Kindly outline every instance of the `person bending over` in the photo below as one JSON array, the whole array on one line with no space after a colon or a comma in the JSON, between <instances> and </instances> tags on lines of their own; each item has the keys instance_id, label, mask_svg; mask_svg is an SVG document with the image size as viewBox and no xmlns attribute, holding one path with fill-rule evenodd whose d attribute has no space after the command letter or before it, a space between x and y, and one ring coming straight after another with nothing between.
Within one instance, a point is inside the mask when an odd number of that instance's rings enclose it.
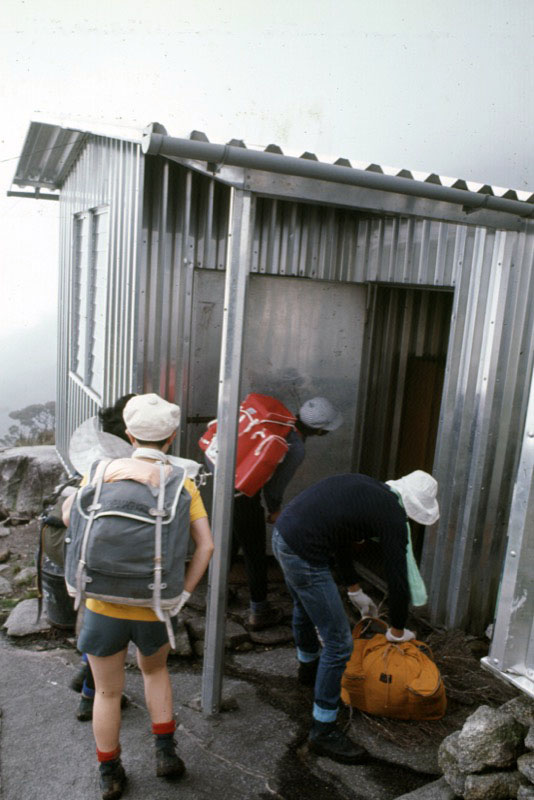
<instances>
[{"instance_id":1,"label":"person bending over","mask_svg":"<svg viewBox=\"0 0 534 800\"><path fill-rule=\"evenodd\" d=\"M365 751L354 744L336 725L341 689L341 679L353 647L350 625L331 568L332 564L347 588L350 601L364 615L376 616L375 604L361 589L353 564L352 546L375 537L380 543L388 587L389 625L386 636L392 643L414 639L416 635L405 627L410 599L419 606L425 602L426 594L412 554L408 518L425 525L432 525L439 517L436 480L428 473L418 470L400 479L386 483L361 474L341 474L323 479L302 492L287 505L277 520L273 535L273 553L281 565L286 583L293 600L293 630L297 651L300 683L314 686L313 719L308 743L312 751L344 763L357 763L365 757Z\"/></svg>"}]
</instances>

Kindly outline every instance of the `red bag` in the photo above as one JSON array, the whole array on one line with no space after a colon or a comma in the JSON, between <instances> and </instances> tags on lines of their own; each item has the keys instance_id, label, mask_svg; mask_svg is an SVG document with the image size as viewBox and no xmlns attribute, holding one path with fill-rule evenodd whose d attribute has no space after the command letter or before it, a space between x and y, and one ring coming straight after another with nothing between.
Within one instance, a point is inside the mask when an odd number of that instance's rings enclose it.
<instances>
[{"instance_id":1,"label":"red bag","mask_svg":"<svg viewBox=\"0 0 534 800\"><path fill-rule=\"evenodd\" d=\"M251 497L257 493L271 477L279 463L284 459L289 447L285 438L294 427L296 419L286 407L275 398L259 394L250 394L241 402L239 419L236 460L235 490ZM205 451L207 458L215 465L218 457L217 437L217 419L208 424L208 428L199 441L200 448Z\"/></svg>"}]
</instances>

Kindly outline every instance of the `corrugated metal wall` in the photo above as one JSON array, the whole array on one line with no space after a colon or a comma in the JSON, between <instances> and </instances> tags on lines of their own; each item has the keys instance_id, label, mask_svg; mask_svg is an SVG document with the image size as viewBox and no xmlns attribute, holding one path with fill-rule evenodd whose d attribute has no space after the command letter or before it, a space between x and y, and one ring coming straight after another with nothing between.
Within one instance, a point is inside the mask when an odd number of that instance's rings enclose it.
<instances>
[{"instance_id":1,"label":"corrugated metal wall","mask_svg":"<svg viewBox=\"0 0 534 800\"><path fill-rule=\"evenodd\" d=\"M135 281L139 230L140 199L143 183L143 162L139 145L100 137L91 137L62 188L60 203L60 255L58 353L58 406L56 440L58 449L63 458L67 457L70 435L75 428L102 405L107 405L123 394L131 390L135 382L134 363ZM70 372L72 334L69 322L72 308L71 283L74 248L74 220L77 213L102 206L109 206L108 269L104 359L103 391L100 396Z\"/></svg>"},{"instance_id":2,"label":"corrugated metal wall","mask_svg":"<svg viewBox=\"0 0 534 800\"><path fill-rule=\"evenodd\" d=\"M441 520L435 533L428 537L423 557L423 570L430 587L430 606L434 620L480 632L492 620L506 544L507 522L525 418L532 366L532 346L534 327L534 230L532 226L521 234L480 229L468 232L462 270L454 301L452 324L435 463L436 476L440 483Z\"/></svg>"},{"instance_id":3,"label":"corrugated metal wall","mask_svg":"<svg viewBox=\"0 0 534 800\"><path fill-rule=\"evenodd\" d=\"M294 203L267 198L257 198L251 272L363 283L373 281L435 286L455 286L457 271L461 266L462 236L458 242L458 225L399 217L382 217L363 214L358 211Z\"/></svg>"},{"instance_id":4,"label":"corrugated metal wall","mask_svg":"<svg viewBox=\"0 0 534 800\"><path fill-rule=\"evenodd\" d=\"M143 225L143 241L139 279L139 301L137 390L157 392L178 403L186 412L191 358L193 280L195 269L221 270L225 268L229 219L230 191L227 186L168 161L150 157L146 159L145 194ZM182 426L180 441L184 453L186 429Z\"/></svg>"}]
</instances>

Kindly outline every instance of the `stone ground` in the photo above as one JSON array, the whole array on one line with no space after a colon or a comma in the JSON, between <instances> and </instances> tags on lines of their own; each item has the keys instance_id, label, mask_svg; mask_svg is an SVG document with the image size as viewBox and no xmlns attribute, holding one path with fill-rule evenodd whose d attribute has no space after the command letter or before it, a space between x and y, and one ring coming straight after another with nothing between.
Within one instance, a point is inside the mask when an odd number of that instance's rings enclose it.
<instances>
[{"instance_id":1,"label":"stone ground","mask_svg":"<svg viewBox=\"0 0 534 800\"><path fill-rule=\"evenodd\" d=\"M271 601L285 610L283 625L252 635L243 626L246 616L246 586L242 568L239 564L231 571L226 640L225 694L237 701L237 710L219 715L219 721L208 723L195 707L194 697L200 690L206 585L199 587L187 607L177 655L170 657L170 668L177 694L178 717L189 740L209 749L218 729L236 737L235 746L242 750L238 757L222 747L218 757L219 766L235 758L243 775L250 773L250 794L230 787L221 797L264 798L275 796L288 800L308 798L389 800L435 782L441 773L437 764L437 749L443 738L459 728L480 703L499 705L517 693L480 668L478 659L487 653L488 642L456 632L436 631L422 618L410 620L409 626L417 630L419 637L430 643L446 684L449 702L446 717L438 722L421 723L387 720L344 711L340 717L352 735L373 757L368 765L352 768L310 756L305 745L312 699L310 691L299 686L295 677L295 661L289 619L291 604L278 570L273 563L270 573ZM73 633L52 628L45 623L44 630L18 638L1 633L0 646L7 666L12 665L14 686L18 678L16 662L19 658L39 676L39 670L63 672L61 680L46 682L55 684L74 736L82 735L90 741L90 729L73 720L78 698L64 686L78 661ZM34 580L28 572L28 581L17 585L17 576L32 567L37 537L37 523L0 529L0 577L9 584L9 591L0 596L0 626L20 600L26 600L31 620L35 619ZM135 712L125 711L126 733L130 736L128 719L144 714L140 676L132 660L128 676ZM11 762L18 755L8 750L3 736L1 751L5 800L23 796L10 776ZM182 793L184 798L209 796L207 787L197 794ZM0 703L9 710L11 691ZM263 789L257 788L262 776L268 775ZM144 795L164 798L175 793ZM268 756L271 736L273 749L271 761ZM36 793L43 800L56 796ZM82 790L71 798L85 797ZM4 727L9 716L4 710ZM367 587L377 600L377 592Z\"/></svg>"}]
</instances>

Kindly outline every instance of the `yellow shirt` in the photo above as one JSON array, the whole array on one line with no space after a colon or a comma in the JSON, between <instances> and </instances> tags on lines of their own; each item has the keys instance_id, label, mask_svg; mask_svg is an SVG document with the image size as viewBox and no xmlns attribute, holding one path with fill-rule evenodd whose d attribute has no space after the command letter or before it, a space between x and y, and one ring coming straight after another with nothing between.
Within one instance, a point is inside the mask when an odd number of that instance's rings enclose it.
<instances>
[{"instance_id":1,"label":"yellow shirt","mask_svg":"<svg viewBox=\"0 0 534 800\"><path fill-rule=\"evenodd\" d=\"M122 619L127 619L139 621L158 621L156 614L151 608L134 606L123 604L116 604L91 598L87 598L86 603L86 608L96 613L115 618ZM186 479L184 486L191 496L190 515L190 523L207 516L205 508L199 491L192 480ZM121 477L110 475L106 469L105 480L119 480L126 476L121 473ZM137 464L142 463L138 460Z\"/></svg>"}]
</instances>

